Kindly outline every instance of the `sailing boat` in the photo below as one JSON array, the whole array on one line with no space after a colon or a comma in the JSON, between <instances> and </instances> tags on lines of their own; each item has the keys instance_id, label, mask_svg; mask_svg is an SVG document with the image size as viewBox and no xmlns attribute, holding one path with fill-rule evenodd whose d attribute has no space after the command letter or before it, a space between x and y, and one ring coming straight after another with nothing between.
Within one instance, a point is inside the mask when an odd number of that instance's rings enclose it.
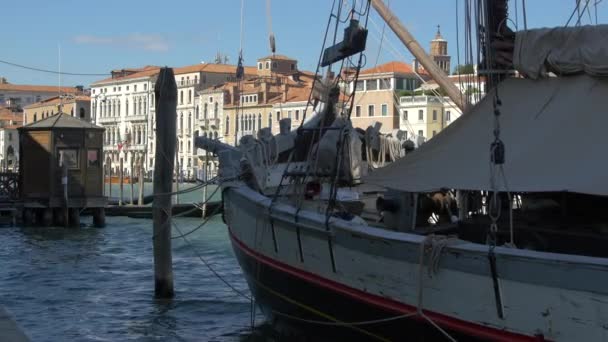
<instances>
[{"instance_id":1,"label":"sailing boat","mask_svg":"<svg viewBox=\"0 0 608 342\"><path fill-rule=\"evenodd\" d=\"M411 326L425 326L434 337L508 341L608 341L608 263L605 197L608 193L605 163L601 157L608 140L605 130L608 119L602 112L608 104L608 82L605 71L607 26L528 31L514 33L514 65L527 78L508 78L504 73L487 96L449 127L413 153L368 174L360 139L348 120L348 106L339 105L340 93L330 86L323 105L316 107L316 115L298 130L273 136L266 132L242 140L238 148L198 136L196 145L219 155L225 221L237 257L256 300L268 318L381 341L404 340L412 336ZM364 48L365 28L353 17L341 46L329 49L324 60L331 64L357 54ZM454 214L446 188L458 190L458 222L442 221L435 225L427 224L428 208L437 208L439 216ZM380 0L371 0L372 4L403 41L414 42L403 37L404 29ZM444 81L428 62L424 66L439 83ZM490 57L485 61L486 69L498 69ZM411 50L418 60L425 64L423 52ZM605 44L587 45L592 37L598 37ZM540 76L549 71L563 76L546 78ZM572 131L586 133L567 140ZM455 103L461 96L453 94Z\"/></svg>"}]
</instances>

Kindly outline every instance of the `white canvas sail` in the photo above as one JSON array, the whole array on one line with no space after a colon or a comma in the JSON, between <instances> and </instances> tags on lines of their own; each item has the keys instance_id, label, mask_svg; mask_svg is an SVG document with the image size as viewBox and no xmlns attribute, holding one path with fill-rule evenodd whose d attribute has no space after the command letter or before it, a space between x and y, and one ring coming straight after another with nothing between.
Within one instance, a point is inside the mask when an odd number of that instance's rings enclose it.
<instances>
[{"instance_id":1,"label":"white canvas sail","mask_svg":"<svg viewBox=\"0 0 608 342\"><path fill-rule=\"evenodd\" d=\"M493 97L497 90L502 103L500 121L501 137L506 147L506 160L504 167L509 191L567 191L608 196L608 161L605 157L608 144L608 80L581 75L567 78L525 79L509 79L502 83L476 106L435 137L412 154L370 174L365 180L371 183L403 191L422 192L444 188L474 190L490 190L490 145L493 140ZM498 184L500 190L508 190L501 180Z\"/></svg>"}]
</instances>

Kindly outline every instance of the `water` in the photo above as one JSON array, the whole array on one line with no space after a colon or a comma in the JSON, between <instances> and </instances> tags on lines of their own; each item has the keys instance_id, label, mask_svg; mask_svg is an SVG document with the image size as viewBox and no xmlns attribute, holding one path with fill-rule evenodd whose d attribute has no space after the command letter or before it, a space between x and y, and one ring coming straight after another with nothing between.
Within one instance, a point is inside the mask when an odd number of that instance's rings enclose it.
<instances>
[{"instance_id":1,"label":"water","mask_svg":"<svg viewBox=\"0 0 608 342\"><path fill-rule=\"evenodd\" d=\"M234 293L210 273L197 256L196 251L234 286L241 291L249 293L240 269L233 255L226 229L219 216L214 216L208 225L189 236L191 247L181 239L173 239L173 252L175 300L167 302L153 300L152 220L121 217L107 217L107 228L83 227L79 229L49 228L0 228L0 303L9 309L33 341L231 341L276 340L267 326L250 331L250 302ZM200 224L200 218L176 218L175 222L184 233ZM83 223L91 224L92 218L83 218ZM258 324L264 319L257 317Z\"/></svg>"},{"instance_id":2,"label":"water","mask_svg":"<svg viewBox=\"0 0 608 342\"><path fill-rule=\"evenodd\" d=\"M193 191L183 193L179 195L179 203L198 203L203 201L203 188L200 188ZM207 198L211 198L210 201L219 201L221 198L220 190L216 191L216 185L209 185L207 188ZM129 199L131 195L130 184L123 184L123 198L126 203L130 203ZM114 199L118 199L120 192L120 184L112 184L111 197ZM151 195L153 192L153 184L148 182L144 183L144 196ZM182 191L195 187L197 183L180 183L179 188ZM134 183L133 197L134 197L136 203L137 201L139 188L137 183ZM106 183L105 186L105 196L109 196L110 184ZM173 191L176 191L175 183L172 184ZM172 196L173 200L175 204L176 196Z\"/></svg>"}]
</instances>

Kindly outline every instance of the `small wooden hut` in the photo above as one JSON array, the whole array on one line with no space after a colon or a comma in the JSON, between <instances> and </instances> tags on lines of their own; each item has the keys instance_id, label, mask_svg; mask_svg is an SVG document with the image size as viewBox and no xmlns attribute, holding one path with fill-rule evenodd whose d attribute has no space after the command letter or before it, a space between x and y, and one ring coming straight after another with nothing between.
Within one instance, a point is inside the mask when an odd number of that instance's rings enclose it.
<instances>
[{"instance_id":1,"label":"small wooden hut","mask_svg":"<svg viewBox=\"0 0 608 342\"><path fill-rule=\"evenodd\" d=\"M102 149L104 128L79 119L64 113L61 113L19 128L20 150L20 189L23 206L25 223L30 224L38 222L47 225L54 223L60 225L79 225L80 212L85 208L92 209L95 225L104 226L106 199L103 195Z\"/></svg>"}]
</instances>

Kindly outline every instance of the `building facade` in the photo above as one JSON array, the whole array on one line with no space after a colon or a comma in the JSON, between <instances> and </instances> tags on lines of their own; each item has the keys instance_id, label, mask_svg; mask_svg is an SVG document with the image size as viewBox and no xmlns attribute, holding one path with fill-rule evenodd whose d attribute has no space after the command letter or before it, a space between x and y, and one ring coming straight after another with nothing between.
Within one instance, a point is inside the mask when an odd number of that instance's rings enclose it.
<instances>
[{"instance_id":1,"label":"building facade","mask_svg":"<svg viewBox=\"0 0 608 342\"><path fill-rule=\"evenodd\" d=\"M83 89L81 88L52 86L30 85L25 85L11 84L4 78L0 77L0 105L22 108L29 105L46 99L64 94L71 94L73 95L82 93Z\"/></svg>"},{"instance_id":2,"label":"building facade","mask_svg":"<svg viewBox=\"0 0 608 342\"><path fill-rule=\"evenodd\" d=\"M19 138L17 129L23 125L23 120L22 122L23 115L22 113L2 106L0 106L0 170L5 171L16 171L19 164Z\"/></svg>"},{"instance_id":3,"label":"building facade","mask_svg":"<svg viewBox=\"0 0 608 342\"><path fill-rule=\"evenodd\" d=\"M415 73L410 65L397 61L393 61L370 69L362 70L359 75L357 83L350 82L349 87L350 92L356 89L351 119L354 127L365 129L376 122L382 123L381 133L390 133L394 130L399 128L399 101L397 93L400 91L413 91L419 87L422 82L419 75Z\"/></svg>"},{"instance_id":4,"label":"building facade","mask_svg":"<svg viewBox=\"0 0 608 342\"><path fill-rule=\"evenodd\" d=\"M49 98L29 105L25 107L23 116L24 124L32 123L49 117L62 112L85 121L90 122L91 120L91 99L89 96L81 95L63 95Z\"/></svg>"},{"instance_id":5,"label":"building facade","mask_svg":"<svg viewBox=\"0 0 608 342\"><path fill-rule=\"evenodd\" d=\"M104 139L105 163L110 165L117 172L122 158L124 168L128 171L131 163L136 164L140 162L144 164L144 169L149 172L154 168L155 162L154 157L156 136L154 88L161 68L153 66L148 66L141 68L112 70L112 77L94 83L91 87L91 111L93 123L106 128ZM197 97L197 91L215 84L235 80L236 66L232 65L203 63L173 69L177 88L177 120L176 127L177 143L176 160L182 177L190 179L195 177L196 171L193 162L195 152L193 142L201 110L200 101ZM246 67L244 72L251 74L255 72L255 67Z\"/></svg>"},{"instance_id":6,"label":"building facade","mask_svg":"<svg viewBox=\"0 0 608 342\"><path fill-rule=\"evenodd\" d=\"M423 142L432 138L442 130L449 125L461 115L461 112L450 99L446 97L430 96L421 95L419 96L404 96L400 97L400 108L399 129L406 132L406 138L416 142Z\"/></svg>"}]
</instances>

